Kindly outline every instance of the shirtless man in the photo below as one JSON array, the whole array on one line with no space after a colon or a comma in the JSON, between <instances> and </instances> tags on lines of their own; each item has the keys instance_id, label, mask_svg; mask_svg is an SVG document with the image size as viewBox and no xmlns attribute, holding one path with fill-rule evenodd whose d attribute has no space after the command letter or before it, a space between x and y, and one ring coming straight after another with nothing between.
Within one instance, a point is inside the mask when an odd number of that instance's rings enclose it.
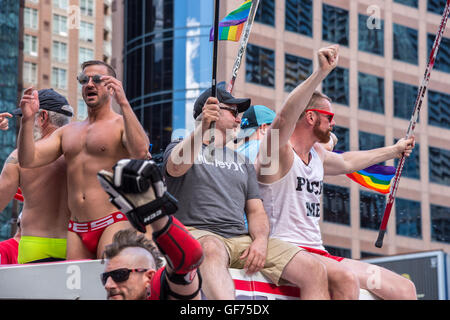
<instances>
[{"instance_id":1,"label":"shirtless man","mask_svg":"<svg viewBox=\"0 0 450 320\"><path fill-rule=\"evenodd\" d=\"M96 176L97 172L103 169L110 170L118 160L125 158L143 159L147 157L148 138L129 104L120 81L116 79L114 69L103 61L86 61L81 65L82 72L78 77L82 90L83 98L88 107L88 118L81 122L74 122L57 130L48 138L35 144L32 138L32 119L38 108L37 92L30 89L26 91L21 105L23 116L18 140L19 158L20 165L27 168L38 167L53 162L63 154L67 164L68 194L69 208L71 212L71 220L69 224L67 259L86 259L100 258L105 246L112 242L113 235L119 230L130 227L125 215L117 211L101 187ZM115 113L111 106L113 96L121 109L122 115Z\"/></svg>"},{"instance_id":2,"label":"shirtless man","mask_svg":"<svg viewBox=\"0 0 450 320\"><path fill-rule=\"evenodd\" d=\"M25 198L21 221L22 235L19 245L18 263L24 263L35 262L39 260L49 261L66 260L67 228L70 215L67 203L67 193L66 170L64 157L60 157L55 161L40 168L26 169L19 166L17 150L14 150L7 158L0 176L0 211L2 211L13 198L19 186ZM34 140L45 140L58 128L69 123L73 112L67 100L61 95L51 89L43 89L38 92L40 108L34 119ZM22 109L16 109L13 113L20 116Z\"/></svg>"}]
</instances>

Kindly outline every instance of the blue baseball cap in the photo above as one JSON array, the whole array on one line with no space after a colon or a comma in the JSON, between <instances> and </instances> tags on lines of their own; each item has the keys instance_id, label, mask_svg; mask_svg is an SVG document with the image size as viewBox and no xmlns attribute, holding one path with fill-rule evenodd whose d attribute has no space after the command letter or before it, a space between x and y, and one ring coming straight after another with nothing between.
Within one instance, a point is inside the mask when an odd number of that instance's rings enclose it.
<instances>
[{"instance_id":1,"label":"blue baseball cap","mask_svg":"<svg viewBox=\"0 0 450 320\"><path fill-rule=\"evenodd\" d=\"M247 109L244 113L242 117L240 128L237 139L242 139L250 136L256 131L258 127L264 124L271 124L275 118L276 114L273 110L265 106L261 105L254 105Z\"/></svg>"}]
</instances>

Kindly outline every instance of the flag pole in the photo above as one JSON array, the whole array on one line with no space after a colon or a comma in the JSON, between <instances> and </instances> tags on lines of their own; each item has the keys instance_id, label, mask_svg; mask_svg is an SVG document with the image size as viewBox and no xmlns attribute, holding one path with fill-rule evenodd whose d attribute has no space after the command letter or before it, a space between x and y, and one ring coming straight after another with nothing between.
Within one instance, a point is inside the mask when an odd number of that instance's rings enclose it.
<instances>
[{"instance_id":1,"label":"flag pole","mask_svg":"<svg viewBox=\"0 0 450 320\"><path fill-rule=\"evenodd\" d=\"M227 86L227 91L231 93L234 87L235 81L237 77L237 74L241 64L244 53L245 53L250 33L256 13L260 0L252 0L252 2L248 18L246 22L243 30L239 49L234 64L232 71L232 76Z\"/></svg>"},{"instance_id":2,"label":"flag pole","mask_svg":"<svg viewBox=\"0 0 450 320\"><path fill-rule=\"evenodd\" d=\"M217 97L217 58L218 40L219 34L218 33L219 18L220 0L215 0L214 28L213 51L212 75L211 97ZM212 159L214 157L215 141L215 133L214 135L215 127L215 122L212 122L210 126L211 137L210 139L209 154Z\"/></svg>"},{"instance_id":3,"label":"flag pole","mask_svg":"<svg viewBox=\"0 0 450 320\"><path fill-rule=\"evenodd\" d=\"M418 94L416 98L415 104L409 125L406 135L407 140L412 136L415 128L422 103L428 84L430 77L431 71L434 65L436 57L444 31L450 11L450 0L447 0L439 28L434 41L430 54L428 62L420 88L418 90ZM398 164L393 184L391 188L388 200L382 219L381 225L380 225L378 237L375 244L376 247L381 248L383 244L383 239L386 232L388 221L395 197L405 160L405 155L403 155Z\"/></svg>"}]
</instances>

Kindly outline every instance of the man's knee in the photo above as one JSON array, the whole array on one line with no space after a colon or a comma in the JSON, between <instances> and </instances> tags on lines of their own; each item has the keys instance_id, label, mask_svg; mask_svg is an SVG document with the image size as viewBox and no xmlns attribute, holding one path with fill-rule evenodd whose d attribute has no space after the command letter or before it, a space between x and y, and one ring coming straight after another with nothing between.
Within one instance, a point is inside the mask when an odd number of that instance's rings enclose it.
<instances>
[{"instance_id":1,"label":"man's knee","mask_svg":"<svg viewBox=\"0 0 450 320\"><path fill-rule=\"evenodd\" d=\"M224 245L221 240L213 236L205 236L198 239L198 240L202 246L204 255L205 256L205 260L211 260L219 262L220 261L228 261L228 255Z\"/></svg>"},{"instance_id":2,"label":"man's knee","mask_svg":"<svg viewBox=\"0 0 450 320\"><path fill-rule=\"evenodd\" d=\"M342 299L353 299L351 300L359 299L359 293L360 285L359 280L357 276L354 272L347 268L341 268L334 273L334 275L329 274L330 282L330 289L335 286L342 295Z\"/></svg>"},{"instance_id":3,"label":"man's knee","mask_svg":"<svg viewBox=\"0 0 450 320\"><path fill-rule=\"evenodd\" d=\"M401 276L398 276L402 278L399 284L396 289L397 289L398 296L397 299L402 300L400 299L409 300L416 300L417 298L417 293L416 288L413 282L408 279Z\"/></svg>"}]
</instances>

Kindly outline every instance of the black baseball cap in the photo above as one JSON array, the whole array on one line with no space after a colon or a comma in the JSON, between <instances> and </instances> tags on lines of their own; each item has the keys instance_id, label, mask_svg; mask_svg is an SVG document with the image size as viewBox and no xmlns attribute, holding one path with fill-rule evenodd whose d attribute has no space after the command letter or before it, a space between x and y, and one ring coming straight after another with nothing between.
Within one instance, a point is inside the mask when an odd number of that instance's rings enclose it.
<instances>
[{"instance_id":1,"label":"black baseball cap","mask_svg":"<svg viewBox=\"0 0 450 320\"><path fill-rule=\"evenodd\" d=\"M243 112L249 108L251 103L251 99L247 98L236 98L231 95L225 88L225 82L220 82L216 87L216 96L219 102L227 104L233 104L237 105L237 108L239 113ZM195 120L202 112L202 109L208 98L213 95L211 93L211 88L206 89L197 99L194 104L193 114Z\"/></svg>"},{"instance_id":2,"label":"black baseball cap","mask_svg":"<svg viewBox=\"0 0 450 320\"><path fill-rule=\"evenodd\" d=\"M40 104L39 108L42 109L55 112L69 116L73 116L73 110L66 98L57 92L52 89L42 89L38 91L39 103ZM13 109L12 114L20 116L23 114L21 108L18 108L14 110Z\"/></svg>"}]
</instances>

